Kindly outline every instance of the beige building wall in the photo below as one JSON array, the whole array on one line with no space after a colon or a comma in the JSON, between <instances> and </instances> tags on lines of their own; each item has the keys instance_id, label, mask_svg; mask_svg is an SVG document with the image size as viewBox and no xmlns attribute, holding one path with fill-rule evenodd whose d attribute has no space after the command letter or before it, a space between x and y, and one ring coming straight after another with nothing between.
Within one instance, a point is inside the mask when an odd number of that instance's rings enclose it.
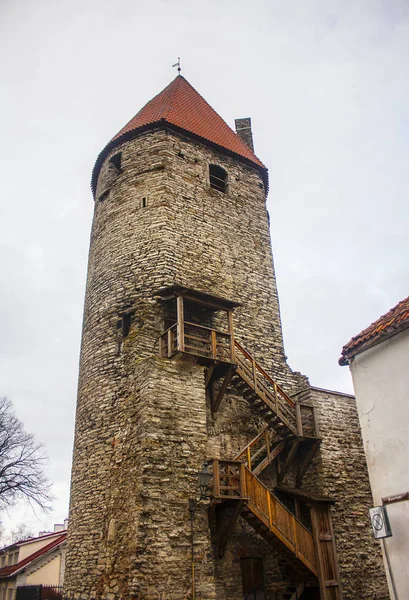
<instances>
[{"instance_id":1,"label":"beige building wall","mask_svg":"<svg viewBox=\"0 0 409 600\"><path fill-rule=\"evenodd\" d=\"M409 471L408 467L409 451L409 330L406 330L355 356L350 366L355 390L359 416L373 495L374 505L381 505L381 498L409 491ZM404 599L409 598L409 582L407 574L407 566L409 562L409 502L390 505L387 508L393 535L384 542L387 549L392 572L396 585L398 597Z\"/></svg>"},{"instance_id":2,"label":"beige building wall","mask_svg":"<svg viewBox=\"0 0 409 600\"><path fill-rule=\"evenodd\" d=\"M26 580L26 585L51 585L55 586L60 585L60 567L61 557L59 553L48 563L31 574L27 575Z\"/></svg>"},{"instance_id":3,"label":"beige building wall","mask_svg":"<svg viewBox=\"0 0 409 600\"><path fill-rule=\"evenodd\" d=\"M23 560L34 553L43 548L62 535L62 533L60 532L55 534L55 536L48 536L41 538L35 542L29 542L22 544L19 548L19 562Z\"/></svg>"}]
</instances>

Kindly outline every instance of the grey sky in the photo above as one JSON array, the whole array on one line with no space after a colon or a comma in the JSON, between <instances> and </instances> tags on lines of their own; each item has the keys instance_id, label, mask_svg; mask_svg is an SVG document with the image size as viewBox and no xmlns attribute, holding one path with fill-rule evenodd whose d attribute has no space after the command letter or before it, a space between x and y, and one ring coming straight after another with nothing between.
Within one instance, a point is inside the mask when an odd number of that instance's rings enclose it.
<instances>
[{"instance_id":1,"label":"grey sky","mask_svg":"<svg viewBox=\"0 0 409 600\"><path fill-rule=\"evenodd\" d=\"M79 346L89 236L93 205L89 185L93 163L106 142L152 97L164 88L177 73L170 67L181 55L184 75L231 126L235 117L252 116L256 152L270 170L269 210L286 348L291 367L308 374L313 385L351 392L349 370L336 364L343 344L409 293L409 168L409 3L405 1L259 1L113 1L1 0L0 5L1 95L0 99L1 143L0 298L0 394L9 396L27 429L46 445L50 458L49 475L54 480L55 512L48 518L37 520L20 506L2 519L8 527L23 519L36 530L63 520L67 513Z\"/></svg>"}]
</instances>

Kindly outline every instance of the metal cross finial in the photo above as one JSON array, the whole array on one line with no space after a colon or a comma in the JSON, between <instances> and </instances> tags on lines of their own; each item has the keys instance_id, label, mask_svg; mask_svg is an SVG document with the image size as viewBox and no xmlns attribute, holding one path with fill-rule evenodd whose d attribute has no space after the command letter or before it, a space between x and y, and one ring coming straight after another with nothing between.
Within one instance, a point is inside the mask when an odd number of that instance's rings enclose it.
<instances>
[{"instance_id":1,"label":"metal cross finial","mask_svg":"<svg viewBox=\"0 0 409 600\"><path fill-rule=\"evenodd\" d=\"M177 63L173 64L172 67L177 67L178 72L180 75L181 69L180 57L178 57L178 59Z\"/></svg>"}]
</instances>

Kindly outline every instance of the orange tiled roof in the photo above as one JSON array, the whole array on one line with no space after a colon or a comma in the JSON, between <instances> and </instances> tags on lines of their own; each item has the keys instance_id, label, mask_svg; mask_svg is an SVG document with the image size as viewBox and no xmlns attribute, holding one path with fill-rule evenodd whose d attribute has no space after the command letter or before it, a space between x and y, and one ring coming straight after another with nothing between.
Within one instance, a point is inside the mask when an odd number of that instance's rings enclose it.
<instances>
[{"instance_id":1,"label":"orange tiled roof","mask_svg":"<svg viewBox=\"0 0 409 600\"><path fill-rule=\"evenodd\" d=\"M225 122L183 76L178 75L166 88L146 104L114 137L98 157L93 173L92 188L95 191L99 171L103 161L109 151L129 136L152 125L166 124L198 137L252 163L264 172L265 178L267 177L267 170L263 164L252 151L241 139Z\"/></svg>"},{"instance_id":2,"label":"orange tiled roof","mask_svg":"<svg viewBox=\"0 0 409 600\"><path fill-rule=\"evenodd\" d=\"M386 337L392 335L404 328L409 326L409 296L408 296L385 314L356 336L351 339L342 349L342 355L338 362L342 365L348 364L348 360L368 347L380 342Z\"/></svg>"}]
</instances>

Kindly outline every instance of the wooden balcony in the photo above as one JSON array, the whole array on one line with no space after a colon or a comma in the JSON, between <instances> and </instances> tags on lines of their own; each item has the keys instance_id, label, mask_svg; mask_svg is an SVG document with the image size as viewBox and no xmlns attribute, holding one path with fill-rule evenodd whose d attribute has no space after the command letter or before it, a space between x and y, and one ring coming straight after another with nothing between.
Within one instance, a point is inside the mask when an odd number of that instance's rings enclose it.
<instances>
[{"instance_id":1,"label":"wooden balcony","mask_svg":"<svg viewBox=\"0 0 409 600\"><path fill-rule=\"evenodd\" d=\"M166 330L160 337L160 357L169 358L179 352L193 355L204 360L201 362L208 363L212 361L220 361L228 363L234 363L234 354L232 346L232 334L194 323L185 321L176 323Z\"/></svg>"}]
</instances>

